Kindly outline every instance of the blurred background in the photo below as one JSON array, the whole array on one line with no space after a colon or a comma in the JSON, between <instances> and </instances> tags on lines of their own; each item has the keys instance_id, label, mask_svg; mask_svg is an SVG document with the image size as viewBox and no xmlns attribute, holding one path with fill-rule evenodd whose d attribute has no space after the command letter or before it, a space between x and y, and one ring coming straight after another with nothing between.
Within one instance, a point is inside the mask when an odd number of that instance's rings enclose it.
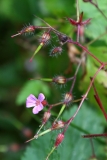
<instances>
[{"instance_id":1,"label":"blurred background","mask_svg":"<svg viewBox=\"0 0 107 160\"><path fill-rule=\"evenodd\" d=\"M80 56L81 49L79 49L74 46L64 46L62 56L54 57L49 56L51 49L57 44L57 40L56 35L52 35L49 45L44 46L35 57L32 62L28 62L39 44L40 38L44 31L38 30L35 31L34 35L24 35L11 38L12 35L17 34L18 31L29 25L46 26L42 21L34 16L35 15L43 19L54 27L75 39L75 28L70 25L66 19L66 17L71 17L76 19L76 15L75 0L68 0L66 1L58 0L0 0L0 68L0 160L10 160L12 159L17 160L21 159L21 158L29 144L25 144L24 142L33 136L41 123L41 119L43 115L44 111L42 111L37 115L33 115L31 110L26 108L26 99L29 94L33 94L37 97L40 92L44 93L49 103L53 103L58 102L62 99L62 95L69 90L70 86L70 81L64 88L62 87L55 86L51 83L43 82L42 81L30 80L39 77L47 78L51 78L57 75L65 75L66 77L70 77L74 74L76 67L76 62L72 63L72 56L69 54ZM85 12L84 19L93 18L93 23L86 27L85 36L85 40L82 36L82 43L86 43L97 37L104 32L107 25L105 21L96 9L90 5L85 4L80 0L80 10ZM97 64L90 59L87 63L87 68L86 73L81 67L77 79L74 91L75 99L80 98L84 93L89 83L89 77L93 75ZM96 86L101 90L100 95L103 100L103 104L105 105L107 101L106 98L107 93L106 89L107 85L106 82L106 75L103 73L101 73L96 82ZM100 51L102 53L104 50L104 58L102 58L102 55L98 56L104 60L107 58L106 55L107 50L106 47L107 38L105 37L93 44L93 46L89 49L96 54ZM102 131L106 130L104 118L93 97L93 91L90 92L86 106L91 106L92 111L94 107L95 112L98 112L98 116L101 117L100 125L103 122L103 126L102 130L99 130L99 126L96 130ZM105 2L100 2L98 1L105 12ZM60 109L54 109L54 112L57 113ZM97 19L100 15L102 18ZM100 50L96 48L100 46ZM89 68L93 66L93 70Z\"/></svg>"}]
</instances>

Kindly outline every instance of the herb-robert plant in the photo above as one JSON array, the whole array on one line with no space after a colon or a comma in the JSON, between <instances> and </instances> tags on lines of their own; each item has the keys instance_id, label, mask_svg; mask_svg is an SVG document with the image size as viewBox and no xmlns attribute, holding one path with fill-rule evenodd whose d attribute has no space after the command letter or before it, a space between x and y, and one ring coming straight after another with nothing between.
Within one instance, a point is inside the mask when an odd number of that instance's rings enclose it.
<instances>
[{"instance_id":1,"label":"herb-robert plant","mask_svg":"<svg viewBox=\"0 0 107 160\"><path fill-rule=\"evenodd\" d=\"M68 78L68 77L62 75L58 76L56 76L53 78L40 78L40 80L42 80L46 82L52 82L59 85L67 84L68 82L72 82L71 86L68 91L64 94L63 99L53 104L50 104L43 93L39 93L38 98L35 97L38 95L33 95L32 93L27 97L26 102L26 108L33 108L32 111L34 115L39 114L39 112L47 108L47 111L44 111L44 114L42 119L42 123L39 129L32 139L28 140L27 142L31 140L36 139L54 130L62 129L62 132L58 134L54 143L54 146L46 158L46 160L48 160L53 151L61 144L66 137L66 132L68 128L76 116L82 106L83 103L87 97L88 94L91 88L94 84L96 77L100 71L104 69L107 64L103 62L99 59L92 53L88 50L88 47L81 44L79 39L80 31L80 27L88 24L93 22L92 21L90 17L88 20L83 21L83 12L79 13L79 9L77 5L77 20L72 19L67 17L68 22L72 25L77 27L77 38L75 41L64 33L60 32L43 20L42 20L45 24L47 26L40 27L42 26L35 26L31 25L24 28L16 34L11 37L19 36L23 34L30 33L34 33L34 31L38 29L40 30L44 30L44 32L42 36L41 35L40 43L30 60L31 62L34 57L51 38L51 34L55 34L58 40L58 45L54 47L51 51L50 55L54 57L60 54L62 54L63 48L63 46L69 43L72 44L76 45L82 49L83 51L80 57L80 61L77 65L74 75ZM73 92L78 72L82 63L82 58L86 56L88 56L87 55L92 57L99 65L99 67L96 72L92 75L90 83L84 95L79 98L81 99L76 100L74 99ZM72 103L77 102L81 101L80 102L76 111L75 112L66 122L59 120L66 108ZM52 115L52 109L55 107L60 107L59 113L58 114L53 122L52 121L51 127L42 132L40 131L49 120ZM107 117L104 110L99 97L94 87L95 94L96 92L95 97L98 103L102 109L103 114ZM97 136L97 134L91 134L90 136L86 135L82 136L85 138L88 137ZM92 3L94 1L84 1ZM78 4L78 0L76 1L77 3L76 4ZM99 134L100 136L103 134Z\"/></svg>"}]
</instances>

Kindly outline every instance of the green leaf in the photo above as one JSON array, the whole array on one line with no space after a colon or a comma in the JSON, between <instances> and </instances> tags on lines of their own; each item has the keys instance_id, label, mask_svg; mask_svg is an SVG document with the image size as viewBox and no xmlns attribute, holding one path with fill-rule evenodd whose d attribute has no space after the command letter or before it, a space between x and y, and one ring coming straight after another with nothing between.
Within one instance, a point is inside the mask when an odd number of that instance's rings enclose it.
<instances>
[{"instance_id":1,"label":"green leaf","mask_svg":"<svg viewBox=\"0 0 107 160\"><path fill-rule=\"evenodd\" d=\"M73 0L72 1L72 5L70 0L64 1L62 3L62 0L56 1L58 0L54 0L53 2L49 0L45 0L44 2L44 6L45 6L49 13L53 14L55 16L56 14L57 18L59 16L66 16L64 15L74 13L74 5L75 1ZM66 5L66 9L65 7Z\"/></svg>"},{"instance_id":2,"label":"green leaf","mask_svg":"<svg viewBox=\"0 0 107 160\"><path fill-rule=\"evenodd\" d=\"M83 19L92 18L91 22L88 26L87 24L85 31L88 37L95 38L99 37L98 36L106 31L107 21L102 15L96 8L96 7L89 3L85 3L82 1L80 1L80 5L81 11L85 12L84 13L84 17L86 17ZM99 7L106 16L107 18L107 12L106 5L107 7L107 2L106 0L100 1L102 0L97 0L98 5ZM104 36L100 39L106 41L107 43L107 36Z\"/></svg>"},{"instance_id":3,"label":"green leaf","mask_svg":"<svg viewBox=\"0 0 107 160\"><path fill-rule=\"evenodd\" d=\"M50 156L49 160L54 160L52 159L59 160L66 160L64 159L71 160L75 160L73 159L80 160L85 160L89 158L92 154L90 142L89 140L82 138L82 135L88 133L88 132L92 134L93 133L101 133L103 132L103 128L104 126L100 124L104 123L103 119L94 111L90 108L92 106L88 106L88 108L86 103L85 102L71 125L69 127L65 134L65 136L64 141L63 141L61 146L59 146L57 150ZM27 148L21 160L27 160L31 159L33 160L37 160L39 159L44 160L54 144L56 138L56 134L55 131L44 136L32 141L30 146L28 147ZM72 108L68 108L65 112L62 119L67 120L76 112L77 106L72 106ZM95 149L95 152L97 156L101 154L101 147L102 147L99 141L95 140L93 140L94 145ZM53 144L53 145L51 144L52 142ZM54 139L53 137L54 135Z\"/></svg>"}]
</instances>

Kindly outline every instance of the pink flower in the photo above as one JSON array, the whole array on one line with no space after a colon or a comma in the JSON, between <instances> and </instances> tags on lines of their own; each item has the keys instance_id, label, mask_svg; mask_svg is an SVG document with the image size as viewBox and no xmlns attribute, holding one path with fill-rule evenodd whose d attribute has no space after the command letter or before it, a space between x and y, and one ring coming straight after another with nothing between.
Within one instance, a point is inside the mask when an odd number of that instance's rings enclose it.
<instances>
[{"instance_id":1,"label":"pink flower","mask_svg":"<svg viewBox=\"0 0 107 160\"><path fill-rule=\"evenodd\" d=\"M43 108L43 106L42 102L45 98L44 94L40 93L38 97L38 99L32 94L30 94L27 98L26 102L26 106L27 108L34 107L33 110L33 114L38 114L40 110L41 111Z\"/></svg>"}]
</instances>

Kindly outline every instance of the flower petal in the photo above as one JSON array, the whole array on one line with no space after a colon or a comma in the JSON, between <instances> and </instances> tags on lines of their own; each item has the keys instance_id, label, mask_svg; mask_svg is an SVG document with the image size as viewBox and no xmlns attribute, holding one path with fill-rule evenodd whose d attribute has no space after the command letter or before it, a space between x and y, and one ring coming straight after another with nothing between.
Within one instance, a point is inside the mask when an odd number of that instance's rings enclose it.
<instances>
[{"instance_id":1,"label":"flower petal","mask_svg":"<svg viewBox=\"0 0 107 160\"><path fill-rule=\"evenodd\" d=\"M40 110L41 111L43 109L43 105L41 103L39 106L35 106L33 109L33 114L38 114Z\"/></svg>"},{"instance_id":2,"label":"flower petal","mask_svg":"<svg viewBox=\"0 0 107 160\"><path fill-rule=\"evenodd\" d=\"M38 99L41 103L45 98L44 94L40 93L38 97Z\"/></svg>"},{"instance_id":3,"label":"flower petal","mask_svg":"<svg viewBox=\"0 0 107 160\"><path fill-rule=\"evenodd\" d=\"M40 111L44 108L42 104L41 103L38 107L38 111Z\"/></svg>"},{"instance_id":4,"label":"flower petal","mask_svg":"<svg viewBox=\"0 0 107 160\"><path fill-rule=\"evenodd\" d=\"M36 106L35 105L35 103L37 99L34 95L30 94L27 98L26 103L26 107L28 108Z\"/></svg>"},{"instance_id":5,"label":"flower petal","mask_svg":"<svg viewBox=\"0 0 107 160\"><path fill-rule=\"evenodd\" d=\"M38 112L38 107L36 105L33 109L33 114L38 114L39 110Z\"/></svg>"}]
</instances>

